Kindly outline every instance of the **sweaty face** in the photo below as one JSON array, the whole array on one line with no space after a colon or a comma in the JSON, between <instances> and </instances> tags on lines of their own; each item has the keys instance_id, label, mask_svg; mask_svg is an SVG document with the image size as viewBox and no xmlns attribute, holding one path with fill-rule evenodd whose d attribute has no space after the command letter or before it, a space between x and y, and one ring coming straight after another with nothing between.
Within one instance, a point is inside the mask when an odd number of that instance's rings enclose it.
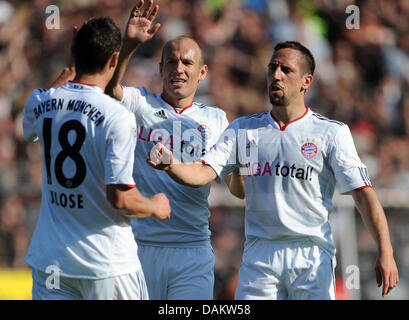
<instances>
[{"instance_id":1,"label":"sweaty face","mask_svg":"<svg viewBox=\"0 0 409 320\"><path fill-rule=\"evenodd\" d=\"M302 87L305 71L303 71L303 64L304 62L302 54L298 51L290 48L282 49L275 52L272 57L268 66L268 71L267 78L269 97L270 101L273 106L287 106L301 95L304 95Z\"/></svg>"},{"instance_id":2,"label":"sweaty face","mask_svg":"<svg viewBox=\"0 0 409 320\"><path fill-rule=\"evenodd\" d=\"M178 100L191 97L193 99L198 86L199 81L204 79L207 69L207 67L201 63L201 53L199 47L193 40L187 39L182 39L171 42L164 50L161 68L161 72L163 80L163 92L165 97L172 100Z\"/></svg>"}]
</instances>

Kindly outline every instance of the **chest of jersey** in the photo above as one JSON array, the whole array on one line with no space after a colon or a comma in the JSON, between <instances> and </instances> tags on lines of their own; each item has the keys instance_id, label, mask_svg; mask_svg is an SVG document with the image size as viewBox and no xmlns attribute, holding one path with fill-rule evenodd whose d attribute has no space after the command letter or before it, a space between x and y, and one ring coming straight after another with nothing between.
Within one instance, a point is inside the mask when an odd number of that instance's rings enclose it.
<instances>
[{"instance_id":1,"label":"chest of jersey","mask_svg":"<svg viewBox=\"0 0 409 320\"><path fill-rule=\"evenodd\" d=\"M311 181L319 174L326 170L325 165L326 157L325 142L321 134L310 130L278 130L270 125L263 128L259 128L252 130L247 130L246 147L238 147L239 153L239 161L245 166L244 174L248 176L257 177L267 176L285 179L296 180Z\"/></svg>"},{"instance_id":2,"label":"chest of jersey","mask_svg":"<svg viewBox=\"0 0 409 320\"><path fill-rule=\"evenodd\" d=\"M200 157L215 144L220 133L220 128L217 127L218 121L209 121L210 118L199 108L192 106L197 109L187 114L179 114L174 111L162 106L159 101L148 108L140 108L136 114L136 121L138 129L137 136L138 142L137 147L146 151L151 149L155 143L160 142L175 153L180 153L181 157L184 162L195 161Z\"/></svg>"}]
</instances>

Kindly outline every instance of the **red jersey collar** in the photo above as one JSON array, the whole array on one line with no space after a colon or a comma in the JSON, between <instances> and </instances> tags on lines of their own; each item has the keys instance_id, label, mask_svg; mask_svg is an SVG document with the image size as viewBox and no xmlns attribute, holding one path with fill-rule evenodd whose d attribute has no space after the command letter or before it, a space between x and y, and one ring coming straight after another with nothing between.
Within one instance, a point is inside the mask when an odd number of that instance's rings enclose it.
<instances>
[{"instance_id":1,"label":"red jersey collar","mask_svg":"<svg viewBox=\"0 0 409 320\"><path fill-rule=\"evenodd\" d=\"M160 96L162 100L172 107L177 114L181 114L187 109L191 107L192 107L194 102L192 100L192 103L188 106L187 106L181 110L179 112L178 109L165 99L162 94Z\"/></svg>"},{"instance_id":2,"label":"red jersey collar","mask_svg":"<svg viewBox=\"0 0 409 320\"><path fill-rule=\"evenodd\" d=\"M101 89L103 88L100 88L98 85L94 84L90 84L78 81L70 80L68 82L74 83L82 85L96 87L102 90L103 91L105 91Z\"/></svg>"},{"instance_id":3,"label":"red jersey collar","mask_svg":"<svg viewBox=\"0 0 409 320\"><path fill-rule=\"evenodd\" d=\"M279 126L280 130L280 131L284 131L288 126L289 125L295 122L300 120L306 116L310 109L308 108L310 107L306 107L306 110L303 115L298 118L293 120L289 122L283 126L282 127L279 121L272 113L272 111L270 111L270 114L271 116L277 124Z\"/></svg>"}]
</instances>

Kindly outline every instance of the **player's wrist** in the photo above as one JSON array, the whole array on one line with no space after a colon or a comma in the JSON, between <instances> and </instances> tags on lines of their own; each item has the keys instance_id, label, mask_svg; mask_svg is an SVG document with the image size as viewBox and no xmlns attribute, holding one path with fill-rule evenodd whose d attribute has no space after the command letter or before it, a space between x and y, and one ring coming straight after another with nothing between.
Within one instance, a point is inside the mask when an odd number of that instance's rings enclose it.
<instances>
[{"instance_id":1,"label":"player's wrist","mask_svg":"<svg viewBox=\"0 0 409 320\"><path fill-rule=\"evenodd\" d=\"M141 42L138 40L126 38L125 37L122 44L121 51L125 54L133 54L136 49L142 42Z\"/></svg>"},{"instance_id":2,"label":"player's wrist","mask_svg":"<svg viewBox=\"0 0 409 320\"><path fill-rule=\"evenodd\" d=\"M393 248L391 244L386 244L384 245L379 245L378 247L378 251L380 255L382 255L389 256L387 255L393 256Z\"/></svg>"},{"instance_id":3,"label":"player's wrist","mask_svg":"<svg viewBox=\"0 0 409 320\"><path fill-rule=\"evenodd\" d=\"M149 206L151 209L149 216L152 218L159 219L160 213L159 207L157 203L157 200L155 199L155 195L151 197L150 196L149 201L150 202Z\"/></svg>"}]
</instances>

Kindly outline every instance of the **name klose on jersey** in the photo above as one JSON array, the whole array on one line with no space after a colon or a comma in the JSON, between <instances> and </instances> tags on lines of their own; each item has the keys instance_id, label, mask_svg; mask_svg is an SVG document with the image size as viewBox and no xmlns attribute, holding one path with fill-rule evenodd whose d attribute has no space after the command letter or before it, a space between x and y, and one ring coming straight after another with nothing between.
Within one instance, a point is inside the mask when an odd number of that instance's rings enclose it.
<instances>
[{"instance_id":1,"label":"name klose on jersey","mask_svg":"<svg viewBox=\"0 0 409 320\"><path fill-rule=\"evenodd\" d=\"M50 190L51 204L60 207L66 208L66 207L70 208L74 208L83 209L84 207L84 202L83 195L81 194L71 193L67 194L62 192L60 193Z\"/></svg>"}]
</instances>

